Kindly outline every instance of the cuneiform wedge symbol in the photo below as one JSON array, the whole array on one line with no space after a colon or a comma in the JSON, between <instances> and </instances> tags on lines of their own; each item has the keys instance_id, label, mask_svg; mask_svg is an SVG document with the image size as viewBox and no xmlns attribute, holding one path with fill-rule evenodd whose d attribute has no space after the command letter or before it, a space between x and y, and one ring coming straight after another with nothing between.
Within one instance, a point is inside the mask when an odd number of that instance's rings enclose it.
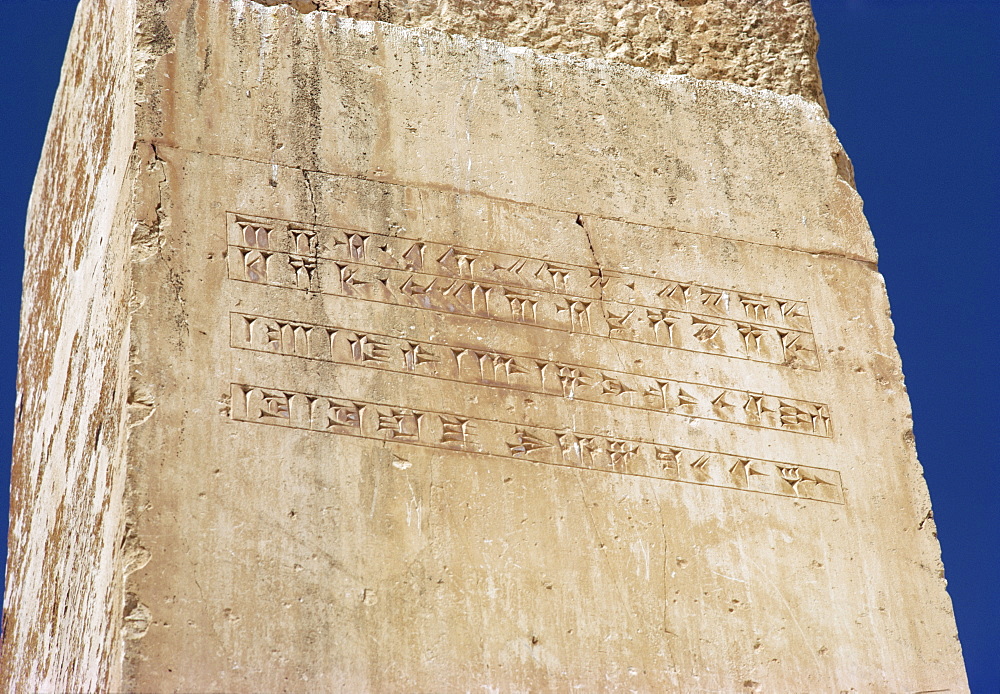
<instances>
[{"instance_id":1,"label":"cuneiform wedge symbol","mask_svg":"<svg viewBox=\"0 0 1000 694\"><path fill-rule=\"evenodd\" d=\"M439 362L441 360L431 352L429 347L420 343L406 342L404 352L404 362L407 369L413 370L422 365Z\"/></svg>"},{"instance_id":2,"label":"cuneiform wedge symbol","mask_svg":"<svg viewBox=\"0 0 1000 694\"><path fill-rule=\"evenodd\" d=\"M613 466L618 466L627 464L638 451L639 445L632 442L620 440L608 440L606 450L607 453Z\"/></svg>"},{"instance_id":3,"label":"cuneiform wedge symbol","mask_svg":"<svg viewBox=\"0 0 1000 694\"><path fill-rule=\"evenodd\" d=\"M813 472L805 470L798 466L777 464L776 467L779 477L788 487L792 491L797 495L801 495L804 491L803 486L811 483L811 484L819 486L832 484L823 479Z\"/></svg>"},{"instance_id":4,"label":"cuneiform wedge symbol","mask_svg":"<svg viewBox=\"0 0 1000 694\"><path fill-rule=\"evenodd\" d=\"M444 443L454 444L464 446L472 443L474 424L471 419L454 416L440 415L441 427L441 441Z\"/></svg>"},{"instance_id":5,"label":"cuneiform wedge symbol","mask_svg":"<svg viewBox=\"0 0 1000 694\"><path fill-rule=\"evenodd\" d=\"M763 321L768 321L770 308L767 301L761 298L746 296L740 296L740 302L744 309L746 317L752 320Z\"/></svg>"},{"instance_id":6,"label":"cuneiform wedge symbol","mask_svg":"<svg viewBox=\"0 0 1000 694\"><path fill-rule=\"evenodd\" d=\"M606 319L612 333L626 330L625 322L630 318L634 312L634 308L622 314L616 314L609 310L606 313Z\"/></svg>"},{"instance_id":7,"label":"cuneiform wedge symbol","mask_svg":"<svg viewBox=\"0 0 1000 694\"><path fill-rule=\"evenodd\" d=\"M744 488L749 487L751 483L751 477L756 476L763 476L767 473L759 471L755 465L753 460L746 458L739 458L729 469L730 474L737 485Z\"/></svg>"},{"instance_id":8,"label":"cuneiform wedge symbol","mask_svg":"<svg viewBox=\"0 0 1000 694\"><path fill-rule=\"evenodd\" d=\"M366 406L351 402L328 400L324 399L327 406L326 414L328 427L345 427L351 429L360 429L361 425L361 419Z\"/></svg>"},{"instance_id":9,"label":"cuneiform wedge symbol","mask_svg":"<svg viewBox=\"0 0 1000 694\"><path fill-rule=\"evenodd\" d=\"M269 227L257 224L244 222L239 224L242 231L242 239L245 244L251 248L266 249L270 248L270 235L274 229Z\"/></svg>"},{"instance_id":10,"label":"cuneiform wedge symbol","mask_svg":"<svg viewBox=\"0 0 1000 694\"><path fill-rule=\"evenodd\" d=\"M524 456L543 449L550 448L554 446L540 437L530 432L523 428L518 428L515 432L513 441L507 443L511 454L515 456Z\"/></svg>"},{"instance_id":11,"label":"cuneiform wedge symbol","mask_svg":"<svg viewBox=\"0 0 1000 694\"><path fill-rule=\"evenodd\" d=\"M390 439L411 439L415 440L420 438L420 425L424 414L407 409L390 408L378 410L378 417L377 430L385 433Z\"/></svg>"}]
</instances>

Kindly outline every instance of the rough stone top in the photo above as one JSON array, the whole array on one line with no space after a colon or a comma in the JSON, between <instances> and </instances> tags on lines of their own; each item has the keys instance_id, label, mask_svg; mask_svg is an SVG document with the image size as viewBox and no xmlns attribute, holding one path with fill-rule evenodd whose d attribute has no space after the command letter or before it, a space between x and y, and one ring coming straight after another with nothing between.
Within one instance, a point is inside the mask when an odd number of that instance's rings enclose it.
<instances>
[{"instance_id":1,"label":"rough stone top","mask_svg":"<svg viewBox=\"0 0 1000 694\"><path fill-rule=\"evenodd\" d=\"M302 12L327 11L357 19L383 21L416 28L430 28L465 36L492 39L511 46L525 47L548 53L566 53L588 58L600 58L646 68L653 71L765 88L784 94L796 94L824 105L816 56L818 40L809 0L661 0L654 2L619 0L255 0L266 5L287 4Z\"/></svg>"}]
</instances>

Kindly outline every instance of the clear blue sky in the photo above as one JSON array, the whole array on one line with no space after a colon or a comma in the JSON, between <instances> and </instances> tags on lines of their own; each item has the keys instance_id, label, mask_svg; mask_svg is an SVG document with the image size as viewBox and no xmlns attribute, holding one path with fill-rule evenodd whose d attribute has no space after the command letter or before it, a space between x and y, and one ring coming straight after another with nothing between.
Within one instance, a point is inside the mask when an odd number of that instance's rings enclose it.
<instances>
[{"instance_id":1,"label":"clear blue sky","mask_svg":"<svg viewBox=\"0 0 1000 694\"><path fill-rule=\"evenodd\" d=\"M1000 0L812 0L821 35L820 64L832 119L856 168L859 188L880 252L913 409L918 450L928 483L973 693L1000 693L1000 494L998 338L1000 327L1000 284L997 280L1000 185ZM15 375L24 214L74 10L73 0L3 0L5 39L0 45L0 225L10 240L0 259L0 292L9 298L0 305L0 516L6 518Z\"/></svg>"}]
</instances>

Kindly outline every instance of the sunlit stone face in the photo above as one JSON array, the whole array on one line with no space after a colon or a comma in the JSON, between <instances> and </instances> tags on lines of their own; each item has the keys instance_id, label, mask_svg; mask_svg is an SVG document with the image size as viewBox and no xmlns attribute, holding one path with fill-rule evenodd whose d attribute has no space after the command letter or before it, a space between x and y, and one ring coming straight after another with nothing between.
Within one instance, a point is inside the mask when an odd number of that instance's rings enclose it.
<instances>
[{"instance_id":1,"label":"sunlit stone face","mask_svg":"<svg viewBox=\"0 0 1000 694\"><path fill-rule=\"evenodd\" d=\"M110 637L90 640L89 681L52 659L51 675L30 670L30 596L12 591L8 609L18 618L3 655L16 681L131 691L933 691L966 687L946 594L909 426L909 412L872 241L839 144L814 93L773 91L564 56L311 10L242 2L141 4L136 90L119 213L107 232L127 250L105 275L128 278L119 293L120 475L104 492L119 529L103 567ZM666 17L749 10L739 3L671 3ZM762 55L783 55L785 34L753 40ZM43 547L36 538L11 575L20 578ZM35 506L60 503L54 486ZM801 14L801 3L771 9Z\"/></svg>"}]
</instances>

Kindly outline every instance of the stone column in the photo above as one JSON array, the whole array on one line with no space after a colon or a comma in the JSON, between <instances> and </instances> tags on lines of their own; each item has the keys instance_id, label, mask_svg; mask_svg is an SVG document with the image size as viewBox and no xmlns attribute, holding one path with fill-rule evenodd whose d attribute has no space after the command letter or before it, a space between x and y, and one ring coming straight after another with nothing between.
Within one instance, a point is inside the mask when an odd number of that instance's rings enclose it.
<instances>
[{"instance_id":1,"label":"stone column","mask_svg":"<svg viewBox=\"0 0 1000 694\"><path fill-rule=\"evenodd\" d=\"M83 0L35 190L29 226L10 551L0 679L11 691L563 692L968 691L876 254L847 158L826 117L814 55L817 40L808 3L783 0L353 2L217 0Z\"/></svg>"}]
</instances>

